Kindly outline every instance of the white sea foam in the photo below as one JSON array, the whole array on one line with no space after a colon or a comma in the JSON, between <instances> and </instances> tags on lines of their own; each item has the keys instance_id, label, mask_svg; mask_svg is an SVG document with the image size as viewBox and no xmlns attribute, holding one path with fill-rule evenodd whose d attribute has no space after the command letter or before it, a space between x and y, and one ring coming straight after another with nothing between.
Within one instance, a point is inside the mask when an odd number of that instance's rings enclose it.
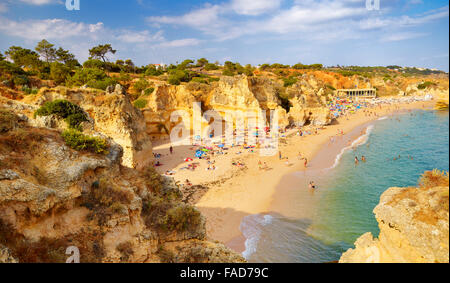
<instances>
[{"instance_id":1,"label":"white sea foam","mask_svg":"<svg viewBox=\"0 0 450 283\"><path fill-rule=\"evenodd\" d=\"M389 117L387 116L386 116L379 118L378 121L385 120Z\"/></svg>"},{"instance_id":2,"label":"white sea foam","mask_svg":"<svg viewBox=\"0 0 450 283\"><path fill-rule=\"evenodd\" d=\"M373 131L374 126L372 125L371 125L367 127L365 134L362 135L355 140L350 146L344 147L341 151L336 157L335 161L332 167L330 167L330 169L335 168L339 163L343 155L347 150L366 144L372 131Z\"/></svg>"},{"instance_id":3,"label":"white sea foam","mask_svg":"<svg viewBox=\"0 0 450 283\"><path fill-rule=\"evenodd\" d=\"M245 244L245 249L241 256L247 259L257 250L257 245L261 235L262 227L271 224L273 220L273 216L269 215L263 215L257 214L259 215L252 215L244 217L239 228L246 239Z\"/></svg>"}]
</instances>

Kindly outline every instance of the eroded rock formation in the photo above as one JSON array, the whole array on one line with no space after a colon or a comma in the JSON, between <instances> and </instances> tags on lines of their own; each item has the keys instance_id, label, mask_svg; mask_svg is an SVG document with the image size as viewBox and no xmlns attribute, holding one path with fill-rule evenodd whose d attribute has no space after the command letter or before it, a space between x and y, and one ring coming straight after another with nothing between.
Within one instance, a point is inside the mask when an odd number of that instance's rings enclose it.
<instances>
[{"instance_id":1,"label":"eroded rock formation","mask_svg":"<svg viewBox=\"0 0 450 283\"><path fill-rule=\"evenodd\" d=\"M218 81L209 85L196 83L174 86L164 84L157 86L154 93L145 99L148 101L147 106L143 111L147 124L148 134L155 136L168 133L176 123L170 123L170 116L173 111L180 110L186 111L192 119L193 103L202 102L202 111L213 110L223 117L227 111L241 111L245 113L263 113L268 122L270 117L270 110L278 110L278 125L283 128L293 123L301 125L310 123L316 125L325 125L331 123L331 117L325 107L326 99L321 89L313 78L309 77L308 81L288 89L285 103L291 104L282 106L283 89L282 84L264 77L249 77L243 75L232 77L223 77ZM192 129L192 125L185 124L186 128ZM206 125L209 121L203 121Z\"/></svg>"},{"instance_id":2,"label":"eroded rock formation","mask_svg":"<svg viewBox=\"0 0 450 283\"><path fill-rule=\"evenodd\" d=\"M205 220L196 209L182 201L182 195L172 180L159 175L151 168L144 170L135 170L121 165L121 158L112 158L108 155L104 155L74 150L65 145L58 130L33 127L13 115L8 116L12 122L2 121L5 125L0 133L0 262L65 262L68 257L65 252L68 247L75 246L80 250L81 262L244 262L243 258L220 244L206 241ZM110 105L116 105L114 96Z\"/></svg>"},{"instance_id":3,"label":"eroded rock formation","mask_svg":"<svg viewBox=\"0 0 450 283\"><path fill-rule=\"evenodd\" d=\"M113 91L105 92L89 89L70 89L63 87L59 87L51 89L46 88L42 88L38 95L27 100L31 104L37 107L42 106L45 102L60 99L64 99L81 106L88 116L89 122L84 123L84 130L90 134L100 134L111 139L123 148L123 153L122 164L127 167L141 169L152 163L152 144L146 132L146 124L142 112L135 108L122 88L119 86ZM32 118L33 111L28 112L31 122L36 126L55 128L64 128L66 124L52 116Z\"/></svg>"},{"instance_id":4,"label":"eroded rock formation","mask_svg":"<svg viewBox=\"0 0 450 283\"><path fill-rule=\"evenodd\" d=\"M379 225L380 233L377 239L370 233L366 233L355 242L355 249L350 249L341 256L340 263L347 263L449 263L449 198L448 175L447 177L447 186L438 186L427 188L391 188L382 195L379 205L373 210Z\"/></svg>"}]
</instances>

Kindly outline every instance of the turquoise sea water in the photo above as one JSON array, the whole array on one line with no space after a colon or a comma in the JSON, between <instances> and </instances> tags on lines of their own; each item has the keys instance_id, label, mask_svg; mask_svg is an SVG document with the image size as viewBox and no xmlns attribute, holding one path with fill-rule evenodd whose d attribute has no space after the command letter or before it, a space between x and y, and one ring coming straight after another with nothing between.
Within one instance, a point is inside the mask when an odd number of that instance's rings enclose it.
<instances>
[{"instance_id":1,"label":"turquoise sea water","mask_svg":"<svg viewBox=\"0 0 450 283\"><path fill-rule=\"evenodd\" d=\"M338 260L341 254L352 246L357 238L367 232L372 232L376 237L379 233L377 223L372 212L382 193L390 187L398 187L415 186L422 172L434 169L449 170L449 112L416 111L395 115L375 122L367 141L354 149L346 151L335 168L308 177L308 181L313 179L320 189L313 194L307 193L305 176L298 174L298 186L282 191L290 199L286 205L290 215L296 215L295 210L299 211L298 215L308 215L305 217L287 217L280 213L247 216L242 222L241 229L247 240L244 255L251 262L328 262ZM364 156L368 160L355 165L354 158ZM300 210L310 210L306 214Z\"/></svg>"}]
</instances>

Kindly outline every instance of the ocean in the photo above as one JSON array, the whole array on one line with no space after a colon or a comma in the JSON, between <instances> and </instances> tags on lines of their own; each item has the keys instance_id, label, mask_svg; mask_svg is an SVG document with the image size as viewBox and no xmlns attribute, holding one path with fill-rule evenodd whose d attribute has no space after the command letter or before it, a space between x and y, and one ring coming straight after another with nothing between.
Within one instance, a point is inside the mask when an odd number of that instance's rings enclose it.
<instances>
[{"instance_id":1,"label":"ocean","mask_svg":"<svg viewBox=\"0 0 450 283\"><path fill-rule=\"evenodd\" d=\"M377 204L382 193L391 187L400 187L415 186L423 172L431 169L449 170L449 112L416 110L384 117L365 127L365 131L352 145L347 147L337 156L330 157L334 162L326 169L298 172L285 177L275 195L273 203L273 212L262 215L250 215L243 219L240 228L246 239L246 249L243 254L249 262L276 263L291 263L330 262L339 260L342 253L351 248L358 237L367 232L371 232L376 237L379 233L378 226L372 211ZM315 191L308 190L309 181L314 181L319 188ZM366 162L355 163L355 157L366 156Z\"/></svg>"}]
</instances>

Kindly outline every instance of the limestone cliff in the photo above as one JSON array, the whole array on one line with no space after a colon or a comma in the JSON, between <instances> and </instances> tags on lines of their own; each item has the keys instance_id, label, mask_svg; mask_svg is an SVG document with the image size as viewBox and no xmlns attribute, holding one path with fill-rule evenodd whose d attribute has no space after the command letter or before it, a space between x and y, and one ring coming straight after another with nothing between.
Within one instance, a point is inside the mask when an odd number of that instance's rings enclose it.
<instances>
[{"instance_id":1,"label":"limestone cliff","mask_svg":"<svg viewBox=\"0 0 450 283\"><path fill-rule=\"evenodd\" d=\"M264 77L248 77L244 75L232 77L222 76L219 81L209 84L191 83L175 86L164 84L157 85L155 92L147 97L141 97L147 100L147 106L143 111L147 125L147 132L154 137L163 134L167 134L175 124L170 122L170 116L173 111L184 110L192 116L193 102L202 102L202 111L213 110L223 117L226 111L235 110L246 112L260 113L260 111L265 111L266 119L270 118L270 110L278 110L279 116L278 123L282 128L294 123L302 125L309 123L317 125L325 125L331 123L331 117L325 107L326 98L323 94L323 90L318 84L313 77L307 77L303 83L289 88L285 91L283 86L280 82ZM286 100L284 106L282 98L287 96ZM185 125L190 130L193 125Z\"/></svg>"},{"instance_id":2,"label":"limestone cliff","mask_svg":"<svg viewBox=\"0 0 450 283\"><path fill-rule=\"evenodd\" d=\"M123 155L122 164L128 167L141 169L152 163L152 145L150 139L146 133L146 125L143 114L132 105L129 98L121 87L118 84L115 89L106 92L89 89L71 89L63 87L51 88L42 88L36 96L27 97L26 102L37 107L42 106L45 102L60 99L64 99L81 106L89 117L89 123L85 123L85 130L89 133L99 133L111 139L123 148ZM34 121L34 125L43 127L58 128L64 127L65 123L59 121L55 121L54 117L38 117L36 122L32 116L32 112L28 112L31 121Z\"/></svg>"},{"instance_id":3,"label":"limestone cliff","mask_svg":"<svg viewBox=\"0 0 450 283\"><path fill-rule=\"evenodd\" d=\"M59 131L53 129L33 127L9 110L2 109L2 115L0 133L0 262L65 262L68 257L65 252L68 247L75 246L80 250L81 262L244 262L243 258L218 243L214 243L206 241L205 220L196 209L183 202L181 193L172 180L159 175L151 168L139 171L121 165L120 155L105 155L73 150L65 144ZM108 105L121 105L112 102Z\"/></svg>"},{"instance_id":4,"label":"limestone cliff","mask_svg":"<svg viewBox=\"0 0 450 283\"><path fill-rule=\"evenodd\" d=\"M373 210L379 224L380 232L378 238L374 239L371 233L366 233L355 242L355 249L350 249L341 256L340 263L347 263L449 263L449 194L448 177L437 171L425 173L423 180L432 180L423 182L419 188L391 188L382 195L379 205Z\"/></svg>"}]
</instances>

